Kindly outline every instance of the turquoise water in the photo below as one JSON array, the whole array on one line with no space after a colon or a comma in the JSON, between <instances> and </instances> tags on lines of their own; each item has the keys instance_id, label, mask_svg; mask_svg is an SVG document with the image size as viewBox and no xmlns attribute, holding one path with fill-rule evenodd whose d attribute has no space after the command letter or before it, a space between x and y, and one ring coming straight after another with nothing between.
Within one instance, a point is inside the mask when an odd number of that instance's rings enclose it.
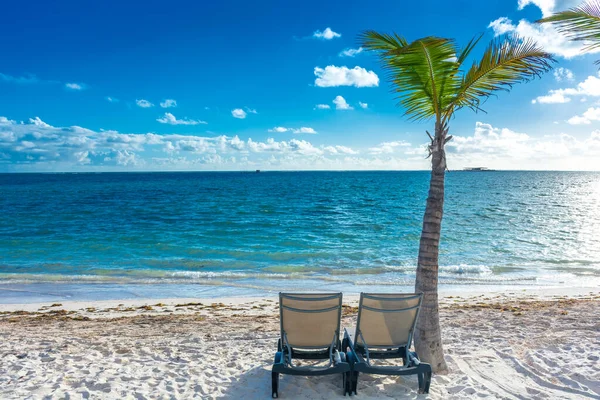
<instances>
[{"instance_id":1,"label":"turquoise water","mask_svg":"<svg viewBox=\"0 0 600 400\"><path fill-rule=\"evenodd\" d=\"M135 296L143 292L193 296L201 292L206 296L275 291L282 289L327 288L351 291L388 287L413 286L420 230L429 178L428 172L213 172L193 173L15 174L0 174L0 303L8 292L35 297L37 293L92 293L98 298L111 291L125 291ZM551 286L600 285L600 173L558 172L459 172L447 174L446 210L443 225L440 264L440 284L462 287Z\"/></svg>"}]
</instances>

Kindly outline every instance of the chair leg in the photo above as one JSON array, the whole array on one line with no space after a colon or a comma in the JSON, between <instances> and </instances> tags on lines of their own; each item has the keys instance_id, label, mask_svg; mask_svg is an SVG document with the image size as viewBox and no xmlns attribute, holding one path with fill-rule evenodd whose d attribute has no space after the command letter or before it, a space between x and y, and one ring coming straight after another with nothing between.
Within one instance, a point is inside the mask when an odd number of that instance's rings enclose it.
<instances>
[{"instance_id":1,"label":"chair leg","mask_svg":"<svg viewBox=\"0 0 600 400\"><path fill-rule=\"evenodd\" d=\"M272 398L278 398L279 378L279 373L275 372L272 372Z\"/></svg>"},{"instance_id":2,"label":"chair leg","mask_svg":"<svg viewBox=\"0 0 600 400\"><path fill-rule=\"evenodd\" d=\"M359 374L359 372L355 371L351 373L354 375L351 383L352 387L351 393L357 394L357 386Z\"/></svg>"},{"instance_id":3,"label":"chair leg","mask_svg":"<svg viewBox=\"0 0 600 400\"><path fill-rule=\"evenodd\" d=\"M423 373L418 373L418 389L419 393L423 393L424 392L424 388L423 381L424 380Z\"/></svg>"},{"instance_id":4,"label":"chair leg","mask_svg":"<svg viewBox=\"0 0 600 400\"><path fill-rule=\"evenodd\" d=\"M430 372L426 372L424 375L424 386L423 391L425 394L429 393L430 383L431 383L432 373Z\"/></svg>"}]
</instances>

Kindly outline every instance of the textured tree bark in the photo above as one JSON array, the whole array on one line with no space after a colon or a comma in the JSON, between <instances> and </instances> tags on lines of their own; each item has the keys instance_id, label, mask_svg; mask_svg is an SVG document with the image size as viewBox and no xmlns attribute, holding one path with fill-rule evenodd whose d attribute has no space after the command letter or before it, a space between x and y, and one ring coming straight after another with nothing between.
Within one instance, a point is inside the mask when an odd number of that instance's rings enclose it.
<instances>
[{"instance_id":1,"label":"textured tree bark","mask_svg":"<svg viewBox=\"0 0 600 400\"><path fill-rule=\"evenodd\" d=\"M424 294L422 306L415 330L415 348L420 359L424 362L430 363L433 371L438 373L447 371L447 366L444 357L439 319L438 290L438 262L439 248L444 199L444 183L446 167L446 160L444 147L448 131L447 127L439 123L436 123L434 136L430 146L432 165L429 192L427 200L420 243L416 276L415 290Z\"/></svg>"}]
</instances>

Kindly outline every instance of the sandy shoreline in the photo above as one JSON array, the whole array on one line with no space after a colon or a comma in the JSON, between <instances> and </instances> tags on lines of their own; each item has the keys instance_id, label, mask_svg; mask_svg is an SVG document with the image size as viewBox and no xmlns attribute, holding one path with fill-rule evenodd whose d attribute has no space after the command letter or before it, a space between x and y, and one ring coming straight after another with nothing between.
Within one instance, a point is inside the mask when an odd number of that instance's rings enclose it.
<instances>
[{"instance_id":1,"label":"sandy shoreline","mask_svg":"<svg viewBox=\"0 0 600 400\"><path fill-rule=\"evenodd\" d=\"M122 399L165 398L270 398L270 367L278 334L277 298L179 299L79 302L17 305L0 305L0 399L82 398ZM464 295L447 294L441 301L441 316L446 354L451 371L447 376L434 376L430 396L417 395L416 378L364 377L359 384L359 398L505 398L509 399L530 398L600 398L600 291L511 292ZM343 397L337 377L306 378L302 377L283 377L280 389L281 398L310 398L323 399ZM342 326L352 326L357 295L344 296L345 310Z\"/></svg>"}]
</instances>

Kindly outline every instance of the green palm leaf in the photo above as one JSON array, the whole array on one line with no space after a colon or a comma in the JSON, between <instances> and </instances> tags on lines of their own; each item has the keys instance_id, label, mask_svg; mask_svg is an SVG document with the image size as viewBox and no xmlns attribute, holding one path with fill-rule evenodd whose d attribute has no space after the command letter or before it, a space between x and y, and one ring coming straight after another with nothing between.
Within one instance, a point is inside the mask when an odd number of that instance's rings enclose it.
<instances>
[{"instance_id":1,"label":"green palm leaf","mask_svg":"<svg viewBox=\"0 0 600 400\"><path fill-rule=\"evenodd\" d=\"M569 10L557 13L549 17L536 21L539 23L551 23L555 25L558 31L562 33L571 40L588 42L584 50L589 51L600 47L600 1L594 0Z\"/></svg>"},{"instance_id":2,"label":"green palm leaf","mask_svg":"<svg viewBox=\"0 0 600 400\"><path fill-rule=\"evenodd\" d=\"M383 65L386 70L393 87L392 91L397 94L399 102L405 109L405 114L414 120L428 119L432 117L440 118L442 109L446 108L452 93L460 82L456 77L458 70L456 62L456 48L454 42L448 39L433 37L422 38L410 43L396 34L390 35L381 34L371 31L367 31L360 36L361 44L365 49L378 51Z\"/></svg>"},{"instance_id":3,"label":"green palm leaf","mask_svg":"<svg viewBox=\"0 0 600 400\"><path fill-rule=\"evenodd\" d=\"M465 75L450 107L445 111L444 120L448 120L454 112L463 107L468 107L476 111L480 109L480 103L499 90L509 90L514 84L532 79L551 69L554 60L550 54L543 51L533 40L516 37L510 37L492 41L479 61L475 63Z\"/></svg>"}]
</instances>

